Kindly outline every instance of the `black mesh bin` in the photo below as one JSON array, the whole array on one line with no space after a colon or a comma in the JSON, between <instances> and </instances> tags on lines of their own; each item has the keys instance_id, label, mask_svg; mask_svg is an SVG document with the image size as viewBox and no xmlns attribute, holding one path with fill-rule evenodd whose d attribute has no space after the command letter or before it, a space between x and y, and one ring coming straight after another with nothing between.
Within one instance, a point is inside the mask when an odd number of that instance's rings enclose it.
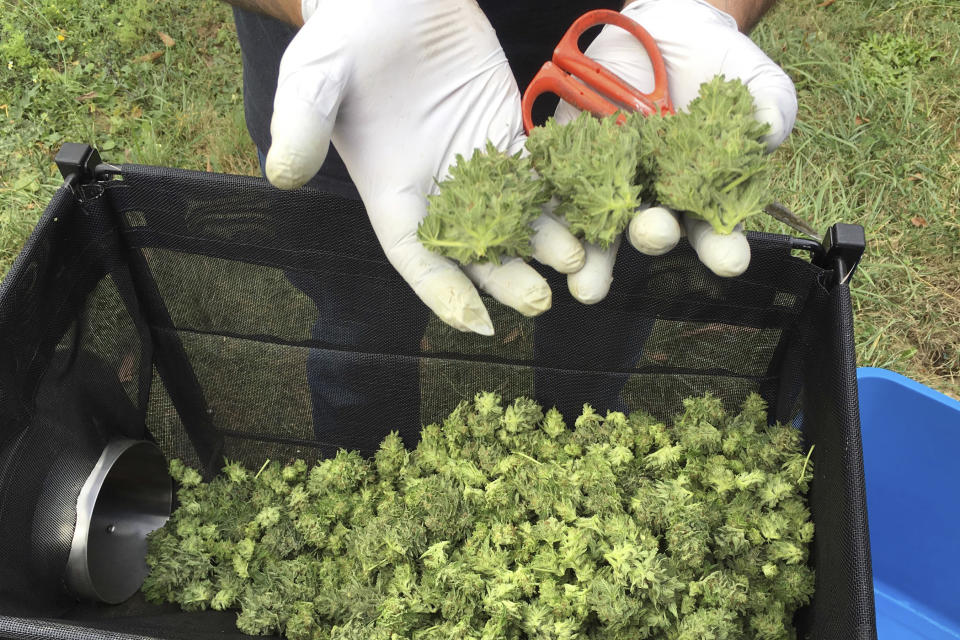
<instances>
[{"instance_id":1,"label":"black mesh bin","mask_svg":"<svg viewBox=\"0 0 960 640\"><path fill-rule=\"evenodd\" d=\"M177 457L213 475L227 457L257 468L266 460L319 459L342 447L370 453L391 429L412 444L421 424L436 420L477 390L496 390L506 399L527 394L570 415L588 401L601 411L641 409L667 419L678 411L682 398L711 391L733 409L749 392L759 392L769 403L771 418L796 425L814 447L815 475L811 491L817 592L812 603L798 614L799 637L845 640L876 639L849 290L837 262L812 257L786 236L751 234L752 266L733 280L715 277L702 266L685 242L664 257L645 257L627 246L621 249L609 297L589 307L572 300L563 279L543 268L554 290L553 309L533 320L486 300L497 331L492 337L461 334L430 316L384 258L360 203L310 189L282 193L260 179L124 165L110 175L89 176L59 190L0 289L0 638L240 638L231 612L186 613L173 606L152 606L137 596L117 606L78 603L63 586L78 493L106 442L118 437L155 440L167 457Z\"/></svg>"}]
</instances>

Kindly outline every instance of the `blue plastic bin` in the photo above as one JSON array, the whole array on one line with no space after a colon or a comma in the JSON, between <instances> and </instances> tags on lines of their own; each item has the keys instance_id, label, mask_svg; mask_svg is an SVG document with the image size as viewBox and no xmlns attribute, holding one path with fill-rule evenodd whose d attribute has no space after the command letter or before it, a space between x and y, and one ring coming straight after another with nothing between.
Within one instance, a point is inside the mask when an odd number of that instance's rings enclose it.
<instances>
[{"instance_id":1,"label":"blue plastic bin","mask_svg":"<svg viewBox=\"0 0 960 640\"><path fill-rule=\"evenodd\" d=\"M877 368L859 368L858 377L864 459L878 635L880 640L960 640L960 403L900 374Z\"/></svg>"}]
</instances>

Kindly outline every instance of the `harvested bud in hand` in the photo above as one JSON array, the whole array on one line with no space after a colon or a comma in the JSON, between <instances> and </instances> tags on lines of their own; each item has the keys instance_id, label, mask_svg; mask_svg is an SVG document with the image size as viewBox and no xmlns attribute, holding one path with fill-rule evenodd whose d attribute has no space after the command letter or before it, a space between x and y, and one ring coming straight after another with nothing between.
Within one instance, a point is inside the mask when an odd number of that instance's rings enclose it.
<instances>
[{"instance_id":1,"label":"harvested bud in hand","mask_svg":"<svg viewBox=\"0 0 960 640\"><path fill-rule=\"evenodd\" d=\"M641 152L640 137L635 129L616 125L616 115L598 120L585 111L569 124L559 124L552 118L543 126L533 130L527 144L534 167L560 201L555 213L564 216L573 234L607 249L627 226L640 203L640 188L636 182L637 167Z\"/></svg>"},{"instance_id":2,"label":"harvested bud in hand","mask_svg":"<svg viewBox=\"0 0 960 640\"><path fill-rule=\"evenodd\" d=\"M677 211L686 212L709 222L718 233L729 234L740 221L761 211L772 199L769 192L769 164L761 138L770 127L755 120L753 99L746 86L738 80L727 81L721 75L701 85L699 96L689 103L687 110L666 116L630 114L626 126L638 132L646 155L641 159L641 173L651 173L657 202Z\"/></svg>"},{"instance_id":3,"label":"harvested bud in hand","mask_svg":"<svg viewBox=\"0 0 960 640\"><path fill-rule=\"evenodd\" d=\"M528 159L502 152L488 141L486 151L476 150L469 160L458 154L456 164L450 168L450 176L439 184L438 194L428 196L428 213L418 228L418 238L426 248L464 264L489 261L498 264L507 257L528 257L531 253L532 222L541 215L541 206L550 198L533 173Z\"/></svg>"}]
</instances>

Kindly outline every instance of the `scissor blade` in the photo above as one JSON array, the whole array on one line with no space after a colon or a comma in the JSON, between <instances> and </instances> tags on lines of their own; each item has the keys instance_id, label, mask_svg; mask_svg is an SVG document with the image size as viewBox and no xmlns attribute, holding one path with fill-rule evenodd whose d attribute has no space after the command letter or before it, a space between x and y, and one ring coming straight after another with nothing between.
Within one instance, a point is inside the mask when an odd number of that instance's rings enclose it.
<instances>
[{"instance_id":1,"label":"scissor blade","mask_svg":"<svg viewBox=\"0 0 960 640\"><path fill-rule=\"evenodd\" d=\"M806 235L815 241L820 242L822 238L812 226L804 220L799 217L783 205L777 202L772 202L764 208L764 212L795 230Z\"/></svg>"}]
</instances>

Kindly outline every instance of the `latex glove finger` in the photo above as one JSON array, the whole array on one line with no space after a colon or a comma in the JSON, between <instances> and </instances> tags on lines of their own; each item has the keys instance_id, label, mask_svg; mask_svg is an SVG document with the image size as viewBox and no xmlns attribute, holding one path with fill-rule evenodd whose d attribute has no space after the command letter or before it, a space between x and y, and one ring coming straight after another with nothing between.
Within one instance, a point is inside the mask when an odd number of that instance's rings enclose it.
<instances>
[{"instance_id":1,"label":"latex glove finger","mask_svg":"<svg viewBox=\"0 0 960 640\"><path fill-rule=\"evenodd\" d=\"M461 331L469 331L484 335L493 335L494 328L480 295L466 274L451 260L430 252L417 239L417 225L426 210L425 197L407 193L400 193L369 201L367 205L370 221L389 261L422 301L445 323Z\"/></svg>"},{"instance_id":2,"label":"latex glove finger","mask_svg":"<svg viewBox=\"0 0 960 640\"><path fill-rule=\"evenodd\" d=\"M494 334L493 324L479 294L467 276L451 261L431 253L420 245L413 237L411 246L405 253L404 269L398 269L420 299L445 323L461 331L472 332L488 336Z\"/></svg>"},{"instance_id":3,"label":"latex glove finger","mask_svg":"<svg viewBox=\"0 0 960 640\"><path fill-rule=\"evenodd\" d=\"M631 221L629 227L629 238L632 245L639 251L647 255L656 256L667 253L675 247L681 236L681 228L679 220L679 215L664 207L649 207L639 212Z\"/></svg>"},{"instance_id":4,"label":"latex glove finger","mask_svg":"<svg viewBox=\"0 0 960 640\"><path fill-rule=\"evenodd\" d=\"M272 143L266 158L265 169L268 180L279 188L290 189L302 186L317 173L326 157L338 111L348 79L349 55L348 29L339 30L330 28L322 22L312 21L303 27L287 48L281 62L271 127Z\"/></svg>"},{"instance_id":5,"label":"latex glove finger","mask_svg":"<svg viewBox=\"0 0 960 640\"><path fill-rule=\"evenodd\" d=\"M702 263L714 273L723 277L730 277L742 274L748 267L751 254L749 244L742 230L742 225L737 225L731 234L718 234L708 222L686 215L683 217L688 239Z\"/></svg>"},{"instance_id":6,"label":"latex glove finger","mask_svg":"<svg viewBox=\"0 0 960 640\"><path fill-rule=\"evenodd\" d=\"M536 220L532 224L534 231L531 241L533 258L539 262L559 272L568 274L578 271L583 267L585 259L585 253L581 242L569 231L567 226L551 212L556 200L544 207L544 213Z\"/></svg>"},{"instance_id":7,"label":"latex glove finger","mask_svg":"<svg viewBox=\"0 0 960 640\"><path fill-rule=\"evenodd\" d=\"M582 268L584 261L584 250L580 241L569 230L567 224L553 213L559 202L555 196L543 206L543 214L531 224L534 233L531 239L532 257L539 262L561 273L572 273ZM525 146L526 136L518 136L507 152L514 155L518 150L525 156L530 155Z\"/></svg>"},{"instance_id":8,"label":"latex glove finger","mask_svg":"<svg viewBox=\"0 0 960 640\"><path fill-rule=\"evenodd\" d=\"M399 245L391 254L402 254L402 263L391 261L419 298L445 323L461 331L472 332L488 336L494 334L493 324L479 294L470 280L455 263L430 252L419 244L414 234L408 245Z\"/></svg>"},{"instance_id":9,"label":"latex glove finger","mask_svg":"<svg viewBox=\"0 0 960 640\"><path fill-rule=\"evenodd\" d=\"M572 297L585 304L594 304L605 298L608 293L613 280L612 274L616 257L620 242L619 236L606 251L599 246L589 243L584 243L586 261L582 269L568 276L568 287Z\"/></svg>"},{"instance_id":10,"label":"latex glove finger","mask_svg":"<svg viewBox=\"0 0 960 640\"><path fill-rule=\"evenodd\" d=\"M467 265L462 268L475 284L499 301L526 316L536 316L549 309L552 303L552 294L547 281L529 265L518 258L498 265L492 263Z\"/></svg>"},{"instance_id":11,"label":"latex glove finger","mask_svg":"<svg viewBox=\"0 0 960 640\"><path fill-rule=\"evenodd\" d=\"M792 81L781 72L772 78L773 82L762 86L752 86L749 82L747 85L754 97L756 119L770 125L770 131L762 138L767 146L767 152L771 153L786 140L792 130L795 123L798 108L796 95Z\"/></svg>"}]
</instances>

